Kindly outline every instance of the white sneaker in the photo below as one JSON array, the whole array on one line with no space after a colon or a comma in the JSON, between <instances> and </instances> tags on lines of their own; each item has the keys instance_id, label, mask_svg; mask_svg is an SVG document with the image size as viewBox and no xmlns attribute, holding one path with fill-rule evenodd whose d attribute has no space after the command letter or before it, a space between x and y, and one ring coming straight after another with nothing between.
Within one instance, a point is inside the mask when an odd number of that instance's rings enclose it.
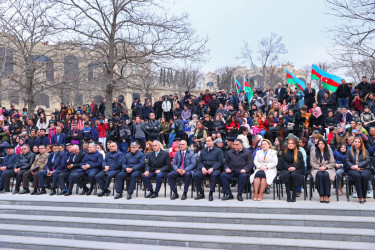
<instances>
[{"instance_id":1,"label":"white sneaker","mask_svg":"<svg viewBox=\"0 0 375 250\"><path fill-rule=\"evenodd\" d=\"M373 191L371 190L370 189L367 193L366 198L372 198L373 196Z\"/></svg>"},{"instance_id":2,"label":"white sneaker","mask_svg":"<svg viewBox=\"0 0 375 250\"><path fill-rule=\"evenodd\" d=\"M353 198L358 198L357 192L353 192Z\"/></svg>"}]
</instances>

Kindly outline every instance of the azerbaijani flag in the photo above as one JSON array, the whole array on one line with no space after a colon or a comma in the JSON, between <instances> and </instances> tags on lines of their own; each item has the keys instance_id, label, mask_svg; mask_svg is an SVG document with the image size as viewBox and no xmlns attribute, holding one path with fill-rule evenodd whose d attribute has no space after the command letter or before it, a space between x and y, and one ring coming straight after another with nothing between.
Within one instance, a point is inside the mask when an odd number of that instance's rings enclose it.
<instances>
[{"instance_id":1,"label":"azerbaijani flag","mask_svg":"<svg viewBox=\"0 0 375 250\"><path fill-rule=\"evenodd\" d=\"M250 103L250 101L253 96L253 91L250 86L246 78L244 76L244 90L248 98L248 103Z\"/></svg>"},{"instance_id":2,"label":"azerbaijani flag","mask_svg":"<svg viewBox=\"0 0 375 250\"><path fill-rule=\"evenodd\" d=\"M237 80L235 77L234 80L235 78L236 88L239 95L241 91L245 91L244 90L241 85Z\"/></svg>"},{"instance_id":3,"label":"azerbaijani flag","mask_svg":"<svg viewBox=\"0 0 375 250\"><path fill-rule=\"evenodd\" d=\"M336 91L338 87L341 83L342 78L339 77L328 73L322 70L315 65L313 63L312 67L311 78L313 80L320 80L322 83L325 89L327 89L331 91L336 92Z\"/></svg>"},{"instance_id":4,"label":"azerbaijani flag","mask_svg":"<svg viewBox=\"0 0 375 250\"><path fill-rule=\"evenodd\" d=\"M300 91L303 91L306 87L305 83L300 79L296 77L286 69L286 73L287 83L290 84L294 84L298 87Z\"/></svg>"}]
</instances>

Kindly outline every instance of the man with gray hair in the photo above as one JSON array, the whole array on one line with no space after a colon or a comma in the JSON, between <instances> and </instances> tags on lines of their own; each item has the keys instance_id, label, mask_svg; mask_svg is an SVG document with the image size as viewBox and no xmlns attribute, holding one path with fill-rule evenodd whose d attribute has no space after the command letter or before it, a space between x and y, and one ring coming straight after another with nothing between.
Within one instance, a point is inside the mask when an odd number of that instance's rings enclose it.
<instances>
[{"instance_id":1,"label":"man with gray hair","mask_svg":"<svg viewBox=\"0 0 375 250\"><path fill-rule=\"evenodd\" d=\"M64 181L61 181L61 183L65 183L65 180L69 175L69 186L67 191L65 186L62 188L60 183L60 188L63 190L58 194L63 194L66 196L72 195L72 191L75 181L76 183L77 178L75 178L75 174L81 173L85 171L81 168L81 163L85 155L84 151L79 149L78 145L73 145L71 149L71 153L67 162L67 167L70 171L63 175L59 175L59 180L61 177Z\"/></svg>"},{"instance_id":2,"label":"man with gray hair","mask_svg":"<svg viewBox=\"0 0 375 250\"><path fill-rule=\"evenodd\" d=\"M152 146L154 151L149 154L147 158L146 156L147 162L145 169L146 170L142 175L143 180L146 187L149 193L145 198L154 198L158 197L158 193L162 184L162 179L167 177L167 173L170 169L171 165L171 160L169 154L165 151L160 149L161 143L158 141L153 141ZM154 192L151 180L154 176L156 179L156 187Z\"/></svg>"},{"instance_id":3,"label":"man with gray hair","mask_svg":"<svg viewBox=\"0 0 375 250\"><path fill-rule=\"evenodd\" d=\"M139 143L133 142L130 147L130 152L127 153L124 158L124 162L122 164L122 171L117 175L116 180L116 190L117 194L114 199L122 198L122 195L124 187L124 181L126 178L130 178L130 185L128 186L127 193L128 191L127 197L128 201L131 197L135 188L136 183L137 179L141 174L144 169L145 163L145 154L139 150Z\"/></svg>"},{"instance_id":4,"label":"man with gray hair","mask_svg":"<svg viewBox=\"0 0 375 250\"><path fill-rule=\"evenodd\" d=\"M23 174L30 169L30 168L33 163L35 158L35 154L30 151L30 147L26 144L23 144L21 148L21 155L20 155L16 164L12 170L6 170L6 171L3 176L4 180L4 188L5 190L9 190L10 180L11 177L16 177L16 183L15 188L13 192L14 194L19 193L21 183L23 178Z\"/></svg>"}]
</instances>

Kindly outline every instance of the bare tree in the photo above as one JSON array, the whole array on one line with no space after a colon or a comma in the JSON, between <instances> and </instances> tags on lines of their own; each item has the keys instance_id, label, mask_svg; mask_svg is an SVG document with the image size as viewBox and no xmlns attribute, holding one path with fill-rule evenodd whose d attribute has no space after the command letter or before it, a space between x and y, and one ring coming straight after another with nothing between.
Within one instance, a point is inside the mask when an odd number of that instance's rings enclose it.
<instances>
[{"instance_id":1,"label":"bare tree","mask_svg":"<svg viewBox=\"0 0 375 250\"><path fill-rule=\"evenodd\" d=\"M335 27L330 30L331 32L335 47L339 47L343 54L346 53L361 55L366 57L375 59L375 45L374 41L375 35L375 17L374 13L375 7L375 1L371 0L326 0L328 8L328 14L329 14L339 19L339 23Z\"/></svg>"},{"instance_id":2,"label":"bare tree","mask_svg":"<svg viewBox=\"0 0 375 250\"><path fill-rule=\"evenodd\" d=\"M61 28L75 35L75 39L93 50L92 57L105 66L105 96L107 100L112 100L113 93L116 87L119 88L121 84L129 83L128 77L122 74L117 74L114 70L116 65L125 65L129 63L141 64L146 66L155 65L171 64L177 60L200 61L206 53L206 40L199 37L191 25L187 14L169 17L166 10L160 1L152 0L83 0L79 1L71 0L56 0L60 7L60 12L65 15L60 24ZM106 116L111 117L111 102L106 103Z\"/></svg>"},{"instance_id":3,"label":"bare tree","mask_svg":"<svg viewBox=\"0 0 375 250\"><path fill-rule=\"evenodd\" d=\"M9 51L12 51L12 55L13 59L11 64L14 69L7 76L8 80L4 87L10 91L15 91L23 97L30 113L34 113L35 95L55 86L54 77L54 63L50 58L55 56L56 50L56 46L47 46L57 34L55 27L55 21L58 15L54 10L54 6L50 1L36 0L10 0L5 2L1 3L0 12L0 30L2 30L1 42L9 45Z\"/></svg>"},{"instance_id":4,"label":"bare tree","mask_svg":"<svg viewBox=\"0 0 375 250\"><path fill-rule=\"evenodd\" d=\"M258 75L262 75L262 81L258 83L262 89L266 86L273 86L277 84L275 81L276 77L274 77L281 74L282 69L278 66L281 66L279 59L280 55L287 53L286 47L282 40L282 36L273 33L268 37L262 38L258 43L258 48L255 56L248 42L244 41L242 46L240 50L240 54L239 58L243 60L250 65L250 69L254 71Z\"/></svg>"},{"instance_id":5,"label":"bare tree","mask_svg":"<svg viewBox=\"0 0 375 250\"><path fill-rule=\"evenodd\" d=\"M234 76L235 70L235 68L234 67L226 66L227 67L220 68L215 71L215 72L217 75L217 85L219 89L223 89L228 93L236 89L234 80L235 74Z\"/></svg>"}]
</instances>

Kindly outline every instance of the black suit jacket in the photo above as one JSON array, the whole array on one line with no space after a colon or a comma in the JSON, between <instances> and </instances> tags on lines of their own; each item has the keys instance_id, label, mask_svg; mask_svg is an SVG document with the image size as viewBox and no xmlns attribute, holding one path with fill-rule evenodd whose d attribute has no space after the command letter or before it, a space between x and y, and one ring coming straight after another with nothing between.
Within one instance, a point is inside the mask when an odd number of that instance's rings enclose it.
<instances>
[{"instance_id":1,"label":"black suit jacket","mask_svg":"<svg viewBox=\"0 0 375 250\"><path fill-rule=\"evenodd\" d=\"M79 170L85 171L81 168L81 163L85 155L86 154L82 151L78 151L80 152L76 155L71 153L69 157L69 160L67 161L67 165L73 164L73 166L70 170L73 172L79 172ZM74 161L73 159L74 157Z\"/></svg>"},{"instance_id":2,"label":"black suit jacket","mask_svg":"<svg viewBox=\"0 0 375 250\"><path fill-rule=\"evenodd\" d=\"M155 152L153 152L149 153L147 159L148 159L147 164L145 168L146 171L154 172L157 170L159 170L163 172L169 172L171 169L171 160L169 155L166 151L162 150L160 150L158 155L156 158Z\"/></svg>"},{"instance_id":3,"label":"black suit jacket","mask_svg":"<svg viewBox=\"0 0 375 250\"><path fill-rule=\"evenodd\" d=\"M286 88L282 87L280 90L280 94L279 91L279 90L277 87L275 91L276 97L277 97L279 102L282 103L283 100L286 99L287 95Z\"/></svg>"}]
</instances>

